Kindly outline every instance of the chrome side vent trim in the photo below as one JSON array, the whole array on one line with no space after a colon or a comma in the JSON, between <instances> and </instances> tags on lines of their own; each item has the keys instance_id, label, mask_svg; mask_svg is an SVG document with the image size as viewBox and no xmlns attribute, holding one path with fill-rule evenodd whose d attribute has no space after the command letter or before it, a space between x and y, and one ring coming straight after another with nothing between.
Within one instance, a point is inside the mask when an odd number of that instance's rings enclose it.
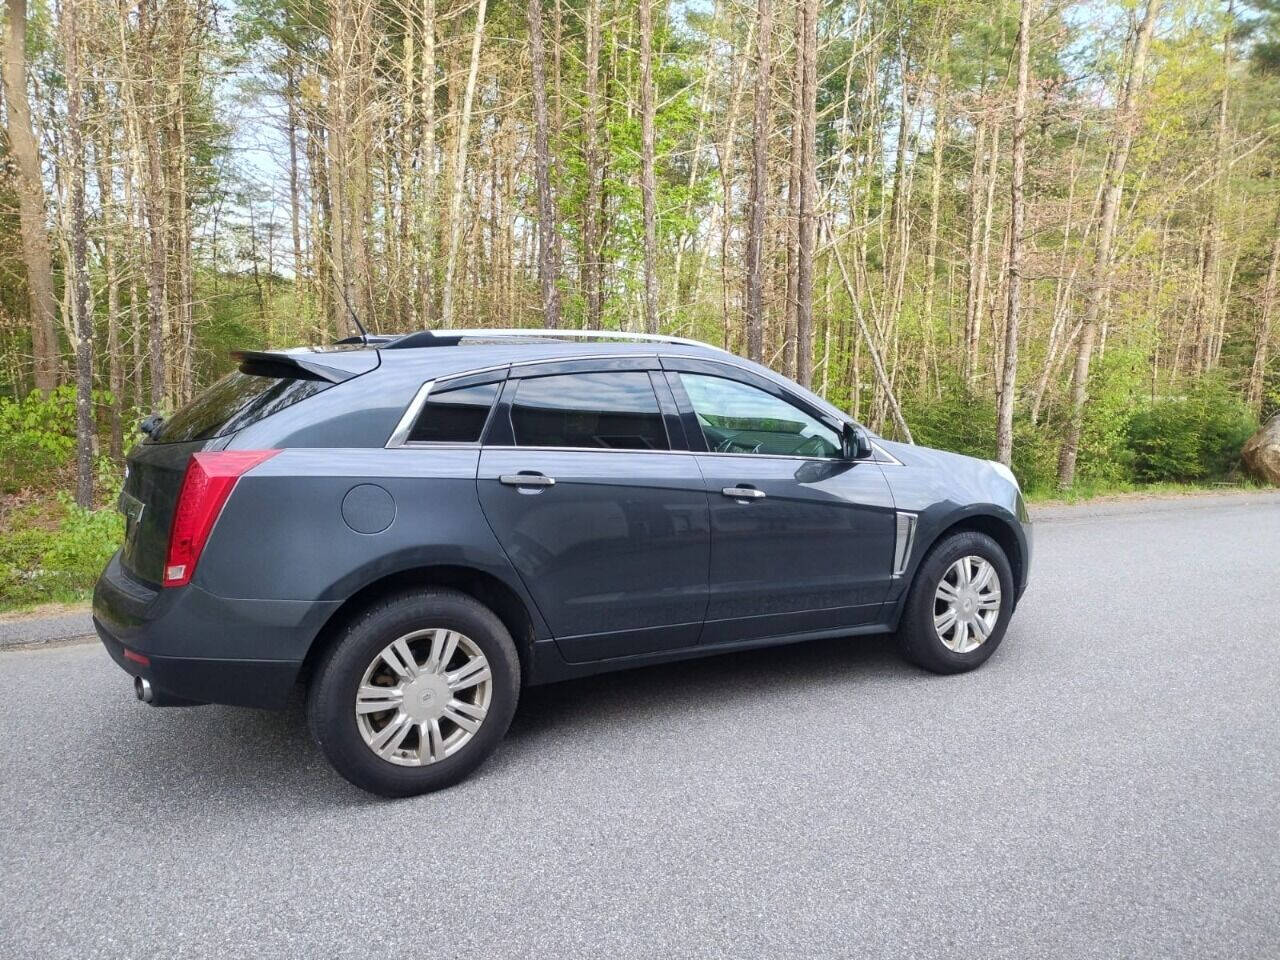
<instances>
[{"instance_id":1,"label":"chrome side vent trim","mask_svg":"<svg viewBox=\"0 0 1280 960\"><path fill-rule=\"evenodd\" d=\"M896 515L896 530L895 549L893 565L893 577L899 577L903 575L910 557L917 525L918 514L898 511Z\"/></svg>"}]
</instances>

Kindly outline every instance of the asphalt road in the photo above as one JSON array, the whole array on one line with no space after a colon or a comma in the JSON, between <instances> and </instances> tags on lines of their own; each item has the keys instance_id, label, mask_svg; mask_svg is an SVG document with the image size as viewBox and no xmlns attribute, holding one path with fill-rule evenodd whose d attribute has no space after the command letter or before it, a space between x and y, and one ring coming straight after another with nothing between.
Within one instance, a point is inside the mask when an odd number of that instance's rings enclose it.
<instances>
[{"instance_id":1,"label":"asphalt road","mask_svg":"<svg viewBox=\"0 0 1280 960\"><path fill-rule=\"evenodd\" d=\"M902 664L884 639L824 642L623 674L527 692L506 745L470 782L441 794L394 803L367 798L333 774L308 739L301 716L230 709L155 710L134 702L126 679L94 645L0 653L0 956L7 958L282 957L865 957L1262 958L1280 954L1280 495L1267 494L1057 510L1039 518L1032 584L1001 649L981 671L957 678L930 677Z\"/></svg>"}]
</instances>

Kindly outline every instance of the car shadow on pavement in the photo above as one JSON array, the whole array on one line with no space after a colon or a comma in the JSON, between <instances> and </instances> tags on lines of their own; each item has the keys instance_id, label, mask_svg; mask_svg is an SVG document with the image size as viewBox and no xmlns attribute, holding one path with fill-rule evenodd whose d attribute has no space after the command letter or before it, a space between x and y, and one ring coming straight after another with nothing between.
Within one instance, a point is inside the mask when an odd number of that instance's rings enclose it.
<instances>
[{"instance_id":1,"label":"car shadow on pavement","mask_svg":"<svg viewBox=\"0 0 1280 960\"><path fill-rule=\"evenodd\" d=\"M162 803L171 815L185 808L206 817L212 808L233 812L244 807L282 812L340 808L383 802L347 784L332 770L309 734L300 696L296 696L284 712L213 706L156 709L132 702L117 704L103 720L104 737L94 737L93 792L121 805L121 815ZM826 640L748 651L596 676L525 690L504 747L472 776L469 789L484 789L484 781L504 782L537 768L540 737L642 737L652 726L669 723L674 710L693 720L758 702L763 695L785 699L831 685L861 690L879 681L900 682L917 672L899 659L889 636L875 636ZM437 796L444 803L453 790Z\"/></svg>"},{"instance_id":2,"label":"car shadow on pavement","mask_svg":"<svg viewBox=\"0 0 1280 960\"><path fill-rule=\"evenodd\" d=\"M893 674L918 673L899 658L890 634L829 639L743 651L594 676L528 689L522 693L521 703L507 737L512 743L538 735L549 728L571 725L586 729L596 725L624 723L641 727L652 722L669 722L673 712L710 713L739 701L754 701L767 694L798 694L822 684L858 685Z\"/></svg>"}]
</instances>

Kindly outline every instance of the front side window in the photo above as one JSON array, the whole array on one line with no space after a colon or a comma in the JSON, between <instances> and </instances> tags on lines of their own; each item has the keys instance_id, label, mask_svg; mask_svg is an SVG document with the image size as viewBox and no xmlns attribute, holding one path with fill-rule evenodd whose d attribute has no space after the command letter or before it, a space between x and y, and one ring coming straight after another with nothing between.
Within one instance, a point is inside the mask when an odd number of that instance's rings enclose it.
<instances>
[{"instance_id":1,"label":"front side window","mask_svg":"<svg viewBox=\"0 0 1280 960\"><path fill-rule=\"evenodd\" d=\"M571 374L522 379L519 383L511 408L511 422L516 446L596 448L622 450L668 450L669 444L656 396L647 372L633 371Z\"/></svg>"},{"instance_id":2,"label":"front side window","mask_svg":"<svg viewBox=\"0 0 1280 960\"><path fill-rule=\"evenodd\" d=\"M842 449L839 434L830 427L792 404L765 391L738 381L711 375L680 373L679 377L700 424L708 449L715 452L829 458L839 457Z\"/></svg>"},{"instance_id":3,"label":"front side window","mask_svg":"<svg viewBox=\"0 0 1280 960\"><path fill-rule=\"evenodd\" d=\"M497 382L430 392L407 440L411 442L434 442L473 443L479 441L491 407L501 386Z\"/></svg>"}]
</instances>

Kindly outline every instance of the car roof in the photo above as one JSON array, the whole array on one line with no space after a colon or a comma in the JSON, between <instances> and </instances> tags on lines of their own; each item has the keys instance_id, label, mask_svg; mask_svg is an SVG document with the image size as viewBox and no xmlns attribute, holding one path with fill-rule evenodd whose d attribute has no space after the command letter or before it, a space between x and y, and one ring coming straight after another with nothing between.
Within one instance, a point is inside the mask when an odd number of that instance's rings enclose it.
<instances>
[{"instance_id":1,"label":"car roof","mask_svg":"<svg viewBox=\"0 0 1280 960\"><path fill-rule=\"evenodd\" d=\"M393 343L378 347L383 363L409 363L422 369L436 372L461 371L476 367L558 358L676 355L726 359L738 362L737 358L725 351L697 341L677 338L642 337L638 335L614 336L599 336L590 331L582 331L586 336L569 336L551 331L544 335L537 333L476 330L460 332L454 342L438 346L419 340L415 343Z\"/></svg>"},{"instance_id":2,"label":"car roof","mask_svg":"<svg viewBox=\"0 0 1280 960\"><path fill-rule=\"evenodd\" d=\"M432 330L400 335L371 334L366 337L352 337L332 345L259 352L256 356L286 356L293 362L312 366L323 365L356 373L383 364L400 368L409 366L433 376L476 368L544 359L604 356L633 356L676 355L724 359L747 366L748 362L719 348L692 339L608 331L473 328L461 330Z\"/></svg>"},{"instance_id":3,"label":"car roof","mask_svg":"<svg viewBox=\"0 0 1280 960\"><path fill-rule=\"evenodd\" d=\"M725 362L777 382L842 420L846 416L828 401L770 369L711 344L687 338L616 331L472 328L468 329L421 331L398 335L371 334L366 337L351 337L332 345L260 353L255 356L287 356L291 362L312 368L332 367L337 381L379 367L410 370L428 379L510 364L540 360L632 356L679 356Z\"/></svg>"}]
</instances>

